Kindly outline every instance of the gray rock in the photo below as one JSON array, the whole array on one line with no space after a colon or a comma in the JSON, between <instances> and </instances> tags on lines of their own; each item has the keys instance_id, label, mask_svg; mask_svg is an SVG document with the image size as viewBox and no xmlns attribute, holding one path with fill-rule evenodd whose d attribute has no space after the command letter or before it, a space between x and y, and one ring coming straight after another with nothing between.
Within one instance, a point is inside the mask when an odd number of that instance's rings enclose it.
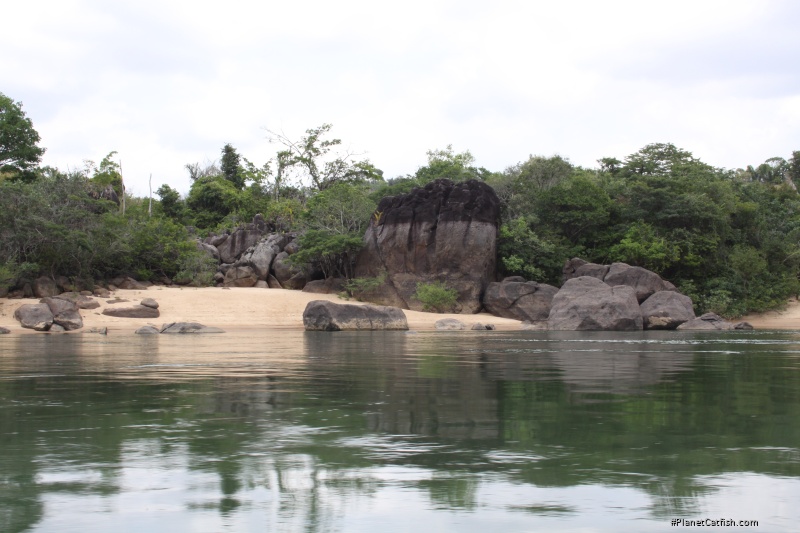
<instances>
[{"instance_id":1,"label":"gray rock","mask_svg":"<svg viewBox=\"0 0 800 533\"><path fill-rule=\"evenodd\" d=\"M548 329L548 325L546 321L545 322L537 321L538 322L523 321L520 325L520 329L528 331L543 331Z\"/></svg>"},{"instance_id":2,"label":"gray rock","mask_svg":"<svg viewBox=\"0 0 800 533\"><path fill-rule=\"evenodd\" d=\"M444 318L436 321L434 325L436 330L464 330L466 326L463 322L453 318Z\"/></svg>"},{"instance_id":3,"label":"gray rock","mask_svg":"<svg viewBox=\"0 0 800 533\"><path fill-rule=\"evenodd\" d=\"M307 282L302 290L303 292L319 294L337 294L344 291L344 286L347 280L343 278L329 278L324 280L316 280Z\"/></svg>"},{"instance_id":4,"label":"gray rock","mask_svg":"<svg viewBox=\"0 0 800 533\"><path fill-rule=\"evenodd\" d=\"M159 309L159 305L157 301L152 298L145 298L141 300L140 305L141 305L155 309Z\"/></svg>"},{"instance_id":5,"label":"gray rock","mask_svg":"<svg viewBox=\"0 0 800 533\"><path fill-rule=\"evenodd\" d=\"M69 331L79 329L83 327L83 322L80 313L76 304L68 300L57 298L44 298L42 302L48 305L53 315L53 322Z\"/></svg>"},{"instance_id":6,"label":"gray rock","mask_svg":"<svg viewBox=\"0 0 800 533\"><path fill-rule=\"evenodd\" d=\"M94 328L89 328L84 330L83 333L87 333L103 335L107 335L108 333L108 328L106 327L92 327Z\"/></svg>"},{"instance_id":7,"label":"gray rock","mask_svg":"<svg viewBox=\"0 0 800 533\"><path fill-rule=\"evenodd\" d=\"M100 307L100 303L95 300L91 297L77 292L65 292L54 297L54 298L68 301L76 305L80 309L95 309Z\"/></svg>"},{"instance_id":8,"label":"gray rock","mask_svg":"<svg viewBox=\"0 0 800 533\"><path fill-rule=\"evenodd\" d=\"M293 240L284 246L282 251L285 251L288 255L292 255L298 251L299 251L299 245L297 241Z\"/></svg>"},{"instance_id":9,"label":"gray rock","mask_svg":"<svg viewBox=\"0 0 800 533\"><path fill-rule=\"evenodd\" d=\"M644 301L640 307L645 329L675 329L682 324L695 318L692 302L689 297L673 291L658 291Z\"/></svg>"},{"instance_id":10,"label":"gray rock","mask_svg":"<svg viewBox=\"0 0 800 533\"><path fill-rule=\"evenodd\" d=\"M204 242L198 242L197 246L199 250L205 252L208 256L212 258L218 263L220 262L220 254L218 249L214 246L208 243Z\"/></svg>"},{"instance_id":11,"label":"gray rock","mask_svg":"<svg viewBox=\"0 0 800 533\"><path fill-rule=\"evenodd\" d=\"M484 327L487 330L492 331L496 330L496 326L493 324L485 324Z\"/></svg>"},{"instance_id":12,"label":"gray rock","mask_svg":"<svg viewBox=\"0 0 800 533\"><path fill-rule=\"evenodd\" d=\"M308 280L303 269L290 263L288 259L289 255L287 252L283 251L276 256L273 265L273 270L274 276L283 288L295 290L302 290Z\"/></svg>"},{"instance_id":13,"label":"gray rock","mask_svg":"<svg viewBox=\"0 0 800 533\"><path fill-rule=\"evenodd\" d=\"M56 296L62 292L54 280L44 276L43 276L36 279L33 283L33 292L35 297L42 298Z\"/></svg>"},{"instance_id":14,"label":"gray rock","mask_svg":"<svg viewBox=\"0 0 800 533\"><path fill-rule=\"evenodd\" d=\"M580 264L576 261L583 261L574 259L567 262L572 264L574 271L570 276L568 273L569 267L565 266L563 270L564 276L564 280L585 276L603 280L609 272L611 266L584 262Z\"/></svg>"},{"instance_id":15,"label":"gray rock","mask_svg":"<svg viewBox=\"0 0 800 533\"><path fill-rule=\"evenodd\" d=\"M281 289L283 288L279 281L271 274L267 277L267 282L270 289Z\"/></svg>"},{"instance_id":16,"label":"gray rock","mask_svg":"<svg viewBox=\"0 0 800 533\"><path fill-rule=\"evenodd\" d=\"M4 327L0 327L0 334L10 334L11 331L8 329Z\"/></svg>"},{"instance_id":17,"label":"gray rock","mask_svg":"<svg viewBox=\"0 0 800 533\"><path fill-rule=\"evenodd\" d=\"M140 327L133 333L140 335L156 335L160 333L160 330L154 326L150 325Z\"/></svg>"},{"instance_id":18,"label":"gray rock","mask_svg":"<svg viewBox=\"0 0 800 533\"><path fill-rule=\"evenodd\" d=\"M256 288L268 289L269 287L268 283L266 281L262 280L258 280L254 286Z\"/></svg>"},{"instance_id":19,"label":"gray rock","mask_svg":"<svg viewBox=\"0 0 800 533\"><path fill-rule=\"evenodd\" d=\"M735 324L734 327L735 330L752 330L754 329L753 325L748 322L744 321Z\"/></svg>"},{"instance_id":20,"label":"gray rock","mask_svg":"<svg viewBox=\"0 0 800 533\"><path fill-rule=\"evenodd\" d=\"M603 279L605 283L611 286L623 285L634 288L637 299L640 303L644 301L656 292L663 291L674 290L674 286L666 282L659 276L653 272L640 267L631 266L624 263L613 263L610 267L608 273Z\"/></svg>"},{"instance_id":21,"label":"gray rock","mask_svg":"<svg viewBox=\"0 0 800 533\"><path fill-rule=\"evenodd\" d=\"M735 328L734 324L725 320L715 313L705 313L699 317L684 323L677 327L678 330L732 330Z\"/></svg>"},{"instance_id":22,"label":"gray rock","mask_svg":"<svg viewBox=\"0 0 800 533\"><path fill-rule=\"evenodd\" d=\"M511 281L505 280L501 283L489 283L483 298L483 304L486 311L496 316L531 322L546 321L549 316L552 300L559 289L552 286L531 281L527 282Z\"/></svg>"},{"instance_id":23,"label":"gray rock","mask_svg":"<svg viewBox=\"0 0 800 533\"><path fill-rule=\"evenodd\" d=\"M146 282L141 282L129 277L124 279L120 284L116 284L119 289L126 290L145 290L151 286L152 286L152 283Z\"/></svg>"},{"instance_id":24,"label":"gray rock","mask_svg":"<svg viewBox=\"0 0 800 533\"><path fill-rule=\"evenodd\" d=\"M109 298L111 294L109 290L105 288L102 287L98 287L94 289L93 294L98 297L103 298Z\"/></svg>"},{"instance_id":25,"label":"gray rock","mask_svg":"<svg viewBox=\"0 0 800 533\"><path fill-rule=\"evenodd\" d=\"M309 331L375 330L408 330L407 318L401 309L394 307L366 305L339 304L323 300L316 300L308 303L303 314L303 321L305 329Z\"/></svg>"},{"instance_id":26,"label":"gray rock","mask_svg":"<svg viewBox=\"0 0 800 533\"><path fill-rule=\"evenodd\" d=\"M470 330L484 330L486 329L482 323L474 323L470 328Z\"/></svg>"},{"instance_id":27,"label":"gray rock","mask_svg":"<svg viewBox=\"0 0 800 533\"><path fill-rule=\"evenodd\" d=\"M259 279L251 266L234 266L226 272L223 284L226 287L253 287Z\"/></svg>"},{"instance_id":28,"label":"gray rock","mask_svg":"<svg viewBox=\"0 0 800 533\"><path fill-rule=\"evenodd\" d=\"M548 329L553 330L585 331L590 330L623 331L643 330L643 320L634 289L627 286L618 286L610 287L594 277L581 276L567 281L553 299L551 310L548 320Z\"/></svg>"},{"instance_id":29,"label":"gray rock","mask_svg":"<svg viewBox=\"0 0 800 533\"><path fill-rule=\"evenodd\" d=\"M266 239L260 241L243 254L237 263L239 265L246 265L251 266L258 279L266 281L271 269L273 261L280 251L281 246L285 243L285 236L276 234L268 236Z\"/></svg>"},{"instance_id":30,"label":"gray rock","mask_svg":"<svg viewBox=\"0 0 800 533\"><path fill-rule=\"evenodd\" d=\"M261 239L262 232L256 229L239 228L229 235L221 242L217 246L221 262L226 263L235 263L242 253L255 244Z\"/></svg>"},{"instance_id":31,"label":"gray rock","mask_svg":"<svg viewBox=\"0 0 800 533\"><path fill-rule=\"evenodd\" d=\"M48 332L53 333L63 333L67 331L68 330L59 324L55 323L53 324L52 324L48 331Z\"/></svg>"},{"instance_id":32,"label":"gray rock","mask_svg":"<svg viewBox=\"0 0 800 533\"><path fill-rule=\"evenodd\" d=\"M464 313L478 313L482 307L481 298L488 284L495 277L496 253L500 201L491 187L477 180L456 183L442 178L402 195L386 197L381 200L371 220L364 237L365 244L357 259L355 273L359 277L376 277L385 272L385 281L372 299L378 303L423 311L424 304L413 297L418 283L443 282L458 292L458 303Z\"/></svg>"},{"instance_id":33,"label":"gray rock","mask_svg":"<svg viewBox=\"0 0 800 533\"><path fill-rule=\"evenodd\" d=\"M160 310L138 304L137 305L126 307L111 307L103 310L102 314L108 316L124 318L156 318L160 316Z\"/></svg>"},{"instance_id":34,"label":"gray rock","mask_svg":"<svg viewBox=\"0 0 800 533\"><path fill-rule=\"evenodd\" d=\"M53 323L54 316L49 306L45 303L40 303L36 304L24 304L15 310L14 315L15 319L19 321L21 326L28 329L33 329L37 331L45 331L49 330Z\"/></svg>"},{"instance_id":35,"label":"gray rock","mask_svg":"<svg viewBox=\"0 0 800 533\"><path fill-rule=\"evenodd\" d=\"M219 328L206 326L202 324L194 322L177 322L163 325L160 331L161 334L194 334L217 333L224 333L224 330Z\"/></svg>"}]
</instances>

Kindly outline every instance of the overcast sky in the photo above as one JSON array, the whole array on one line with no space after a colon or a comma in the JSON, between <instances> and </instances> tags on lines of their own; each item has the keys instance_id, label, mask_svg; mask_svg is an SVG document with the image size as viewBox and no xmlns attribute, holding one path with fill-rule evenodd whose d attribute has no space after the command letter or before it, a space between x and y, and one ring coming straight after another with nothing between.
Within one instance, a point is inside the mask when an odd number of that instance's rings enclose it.
<instances>
[{"instance_id":1,"label":"overcast sky","mask_svg":"<svg viewBox=\"0 0 800 533\"><path fill-rule=\"evenodd\" d=\"M47 149L43 162L63 169L79 167L86 158L97 162L116 149L128 188L146 197L151 172L154 190L164 182L185 193L190 183L184 164L219 159L222 145L232 143L241 155L261 166L277 149L266 141L266 127L297 138L307 129L331 122L333 136L371 160L388 178L411 173L426 162L426 151L452 144L456 151L471 150L479 166L498 171L534 155L561 155L580 165L593 166L599 157L624 157L651 142L672 142L715 167L739 168L800 149L800 2L790 1L490 1L318 2L227 1L30 1L5 3L0 38L0 92L22 103Z\"/></svg>"}]
</instances>

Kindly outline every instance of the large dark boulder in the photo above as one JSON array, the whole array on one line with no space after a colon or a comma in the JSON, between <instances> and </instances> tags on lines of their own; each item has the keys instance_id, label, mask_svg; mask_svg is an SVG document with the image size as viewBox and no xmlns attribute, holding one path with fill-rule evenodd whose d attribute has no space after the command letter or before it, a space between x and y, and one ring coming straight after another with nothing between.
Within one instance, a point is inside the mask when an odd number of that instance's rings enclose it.
<instances>
[{"instance_id":1,"label":"large dark boulder","mask_svg":"<svg viewBox=\"0 0 800 533\"><path fill-rule=\"evenodd\" d=\"M493 282L489 284L483 298L483 303L485 310L496 316L524 321L535 322L548 321L552 300L559 289L550 285L535 282L515 281L506 279L502 282Z\"/></svg>"},{"instance_id":2,"label":"large dark boulder","mask_svg":"<svg viewBox=\"0 0 800 533\"><path fill-rule=\"evenodd\" d=\"M356 277L376 277L385 272L386 278L382 287L375 291L377 302L409 309L422 310L424 305L413 298L418 283L441 281L458 292L458 302L464 313L477 313L482 307L481 299L486 287L495 277L496 247L500 201L490 186L477 180L455 183L449 180L437 180L421 188L414 189L407 194L382 198L365 233L365 245L356 262Z\"/></svg>"},{"instance_id":3,"label":"large dark boulder","mask_svg":"<svg viewBox=\"0 0 800 533\"><path fill-rule=\"evenodd\" d=\"M691 298L674 291L658 291L644 301L640 307L645 329L675 329L682 324L694 319L695 315Z\"/></svg>"},{"instance_id":4,"label":"large dark boulder","mask_svg":"<svg viewBox=\"0 0 800 533\"><path fill-rule=\"evenodd\" d=\"M24 304L17 308L14 313L15 319L19 321L21 326L28 329L33 329L37 331L45 331L49 330L53 323L54 316L49 306L45 303L40 303L36 304Z\"/></svg>"},{"instance_id":5,"label":"large dark boulder","mask_svg":"<svg viewBox=\"0 0 800 533\"><path fill-rule=\"evenodd\" d=\"M371 305L362 305L340 304L324 300L316 300L308 303L303 314L303 322L306 330L313 331L368 330L408 330L408 322L401 308Z\"/></svg>"},{"instance_id":6,"label":"large dark boulder","mask_svg":"<svg viewBox=\"0 0 800 533\"><path fill-rule=\"evenodd\" d=\"M626 286L609 286L594 277L583 276L567 280L552 301L551 309L548 319L548 329L553 330L585 331L590 330L619 331L643 330L643 320L634 288Z\"/></svg>"}]
</instances>

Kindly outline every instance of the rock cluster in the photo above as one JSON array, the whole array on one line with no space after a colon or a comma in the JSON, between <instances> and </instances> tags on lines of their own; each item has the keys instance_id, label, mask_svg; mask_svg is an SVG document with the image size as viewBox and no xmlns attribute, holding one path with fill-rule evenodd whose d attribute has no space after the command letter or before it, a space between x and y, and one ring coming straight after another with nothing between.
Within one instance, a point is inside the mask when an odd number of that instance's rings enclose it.
<instances>
[{"instance_id":1,"label":"rock cluster","mask_svg":"<svg viewBox=\"0 0 800 533\"><path fill-rule=\"evenodd\" d=\"M198 247L219 263L218 270L214 277L216 284L226 287L249 287L303 289L309 279L303 268L290 264L288 257L297 251L296 233L266 233L267 227L262 215L255 215L253 222L221 235L212 235L198 243ZM192 280L177 280L181 282L189 282Z\"/></svg>"},{"instance_id":2,"label":"rock cluster","mask_svg":"<svg viewBox=\"0 0 800 533\"><path fill-rule=\"evenodd\" d=\"M378 303L421 311L424 305L413 297L418 284L444 280L448 286L458 292L458 306L463 313L478 313L482 307L481 298L489 282L494 279L500 202L492 188L482 182L474 180L458 183L445 179L437 180L406 194L382 198L365 233L365 245L356 262L356 277L386 277L383 285L371 293L369 299Z\"/></svg>"},{"instance_id":3,"label":"rock cluster","mask_svg":"<svg viewBox=\"0 0 800 533\"><path fill-rule=\"evenodd\" d=\"M84 326L77 304L65 299L53 297L46 297L36 304L25 304L16 309L14 316L23 328L32 329L36 331L68 331L80 329Z\"/></svg>"},{"instance_id":4,"label":"rock cluster","mask_svg":"<svg viewBox=\"0 0 800 533\"><path fill-rule=\"evenodd\" d=\"M523 320L523 329L633 331L645 329L748 329L749 323L732 324L711 313L696 319L690 298L678 292L674 285L652 272L643 268L620 263L605 265L590 263L576 258L566 262L563 271L565 281L560 289L514 277L490 284L482 301L488 311L499 316Z\"/></svg>"}]
</instances>

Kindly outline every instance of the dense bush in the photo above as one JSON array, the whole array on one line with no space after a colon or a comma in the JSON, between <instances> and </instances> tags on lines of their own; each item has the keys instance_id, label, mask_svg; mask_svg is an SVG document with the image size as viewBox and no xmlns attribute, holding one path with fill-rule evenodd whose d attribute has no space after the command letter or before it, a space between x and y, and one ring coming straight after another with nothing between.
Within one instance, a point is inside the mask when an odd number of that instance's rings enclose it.
<instances>
[{"instance_id":1,"label":"dense bush","mask_svg":"<svg viewBox=\"0 0 800 533\"><path fill-rule=\"evenodd\" d=\"M450 312L454 311L458 295L457 291L448 287L444 282L437 281L429 283L418 283L413 297L423 304L423 310L441 313Z\"/></svg>"}]
</instances>

